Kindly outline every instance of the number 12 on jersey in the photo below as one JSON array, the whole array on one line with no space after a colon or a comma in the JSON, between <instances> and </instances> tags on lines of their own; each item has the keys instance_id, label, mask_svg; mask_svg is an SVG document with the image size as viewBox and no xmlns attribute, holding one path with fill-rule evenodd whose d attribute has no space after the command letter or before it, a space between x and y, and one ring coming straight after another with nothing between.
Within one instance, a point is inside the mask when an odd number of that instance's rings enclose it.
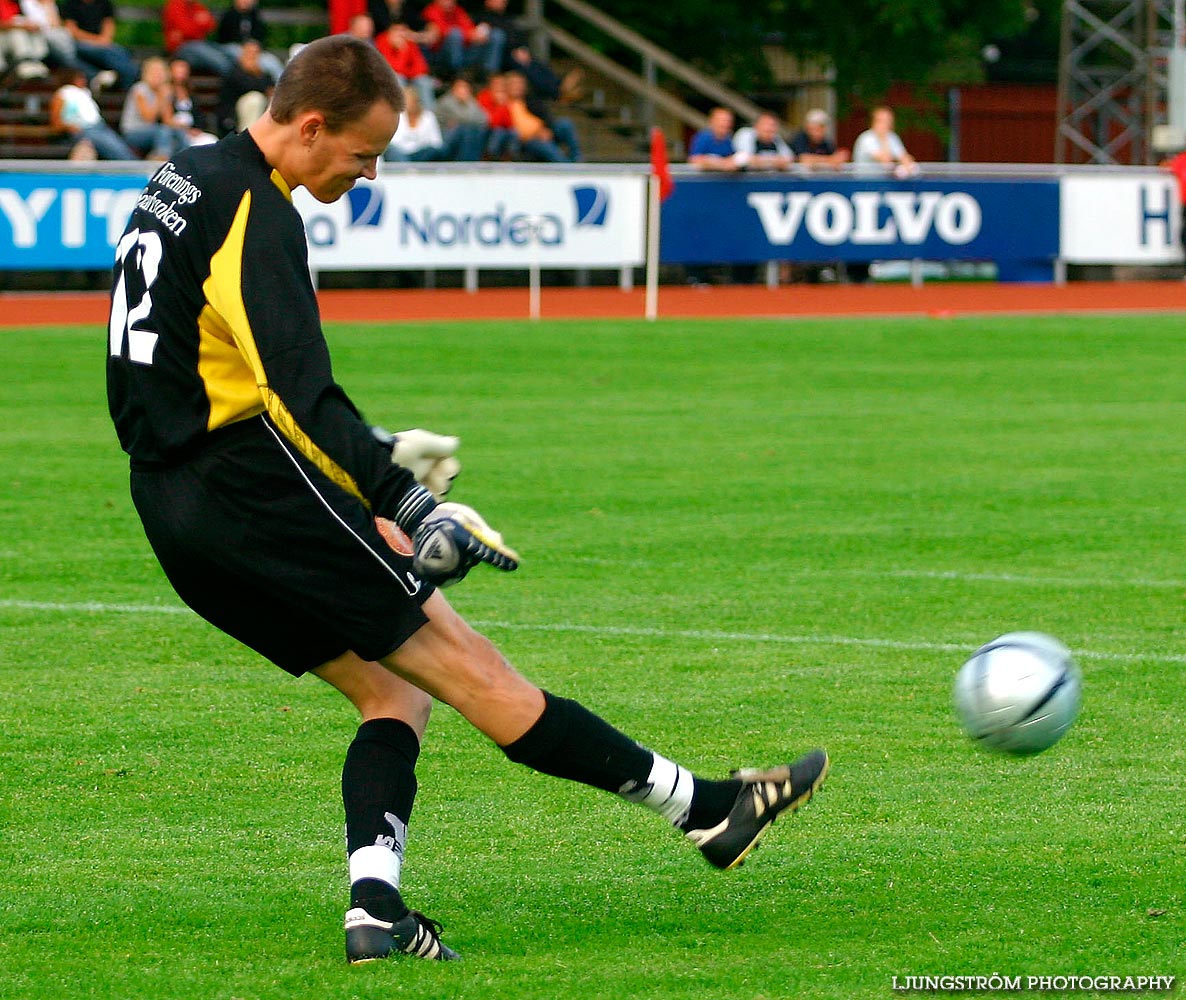
<instances>
[{"instance_id":1,"label":"number 12 on jersey","mask_svg":"<svg viewBox=\"0 0 1186 1000\"><path fill-rule=\"evenodd\" d=\"M141 325L150 315L152 308L151 288L158 276L163 250L160 236L156 232L134 229L124 235L116 249L117 281L113 295L109 328L110 353L114 356L122 356L126 342L128 359L137 364L151 365L159 335Z\"/></svg>"}]
</instances>

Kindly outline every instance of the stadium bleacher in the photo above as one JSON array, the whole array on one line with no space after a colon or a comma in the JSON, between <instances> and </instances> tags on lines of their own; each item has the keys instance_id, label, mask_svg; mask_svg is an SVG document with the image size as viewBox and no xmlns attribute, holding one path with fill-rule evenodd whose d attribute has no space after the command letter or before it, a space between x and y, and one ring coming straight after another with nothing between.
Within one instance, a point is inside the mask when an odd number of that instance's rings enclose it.
<instances>
[{"instance_id":1,"label":"stadium bleacher","mask_svg":"<svg viewBox=\"0 0 1186 1000\"><path fill-rule=\"evenodd\" d=\"M49 116L50 101L58 84L52 72L49 77L6 81L0 92L0 159L66 159L73 147L75 140L51 126ZM118 29L117 38L140 59L163 52L162 45L159 2L151 5L128 3L117 6ZM277 51L286 52L289 45L317 37L325 32L326 16L324 6L287 6L281 7L264 6ZM213 118L218 98L219 82L216 77L195 73L191 80L195 103L195 116L199 124ZM105 121L117 129L126 92L119 89L102 90L96 97Z\"/></svg>"}]
</instances>

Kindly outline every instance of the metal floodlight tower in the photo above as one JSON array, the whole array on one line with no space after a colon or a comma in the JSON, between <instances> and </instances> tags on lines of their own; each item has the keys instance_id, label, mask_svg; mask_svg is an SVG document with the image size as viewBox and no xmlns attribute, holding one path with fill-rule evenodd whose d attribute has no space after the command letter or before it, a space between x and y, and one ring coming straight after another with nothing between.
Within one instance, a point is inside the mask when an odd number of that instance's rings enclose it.
<instances>
[{"instance_id":1,"label":"metal floodlight tower","mask_svg":"<svg viewBox=\"0 0 1186 1000\"><path fill-rule=\"evenodd\" d=\"M1055 157L1057 163L1150 164L1159 153L1186 144L1186 0L1064 0L1060 51L1058 124Z\"/></svg>"}]
</instances>

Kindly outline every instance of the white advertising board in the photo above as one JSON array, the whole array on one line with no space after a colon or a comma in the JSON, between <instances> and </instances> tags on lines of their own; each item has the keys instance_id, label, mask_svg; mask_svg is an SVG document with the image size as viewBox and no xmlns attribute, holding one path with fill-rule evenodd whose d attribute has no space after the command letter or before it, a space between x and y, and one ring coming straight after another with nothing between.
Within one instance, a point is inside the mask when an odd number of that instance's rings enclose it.
<instances>
[{"instance_id":1,"label":"white advertising board","mask_svg":"<svg viewBox=\"0 0 1186 1000\"><path fill-rule=\"evenodd\" d=\"M382 172L375 182L359 181L351 192L331 205L320 204L299 188L294 200L306 223L311 270L375 270L439 268L619 267L644 263L646 178L643 174L604 173L588 172L556 174L486 171L434 173Z\"/></svg>"},{"instance_id":2,"label":"white advertising board","mask_svg":"<svg viewBox=\"0 0 1186 1000\"><path fill-rule=\"evenodd\" d=\"M1160 264L1181 262L1183 258L1181 242L1181 208L1175 178L1166 171L1152 170L1134 175L1066 176L1061 179L1061 258L1069 264Z\"/></svg>"}]
</instances>

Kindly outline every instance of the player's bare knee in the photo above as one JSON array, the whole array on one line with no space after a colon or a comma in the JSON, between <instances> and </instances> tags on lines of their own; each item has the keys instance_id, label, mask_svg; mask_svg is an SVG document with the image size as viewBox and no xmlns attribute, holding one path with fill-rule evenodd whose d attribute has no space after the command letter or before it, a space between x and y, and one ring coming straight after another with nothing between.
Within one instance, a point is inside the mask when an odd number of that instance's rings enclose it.
<instances>
[{"instance_id":1,"label":"player's bare knee","mask_svg":"<svg viewBox=\"0 0 1186 1000\"><path fill-rule=\"evenodd\" d=\"M468 629L454 634L448 657L441 664L442 669L464 693L487 700L503 697L507 691L522 683L522 679L498 650L487 638L472 630Z\"/></svg>"},{"instance_id":2,"label":"player's bare knee","mask_svg":"<svg viewBox=\"0 0 1186 1000\"><path fill-rule=\"evenodd\" d=\"M534 687L516 672L489 639L472 629L459 618L433 621L384 662L392 669L469 716L468 706L480 702L492 708L501 704L511 705L533 696Z\"/></svg>"}]
</instances>

